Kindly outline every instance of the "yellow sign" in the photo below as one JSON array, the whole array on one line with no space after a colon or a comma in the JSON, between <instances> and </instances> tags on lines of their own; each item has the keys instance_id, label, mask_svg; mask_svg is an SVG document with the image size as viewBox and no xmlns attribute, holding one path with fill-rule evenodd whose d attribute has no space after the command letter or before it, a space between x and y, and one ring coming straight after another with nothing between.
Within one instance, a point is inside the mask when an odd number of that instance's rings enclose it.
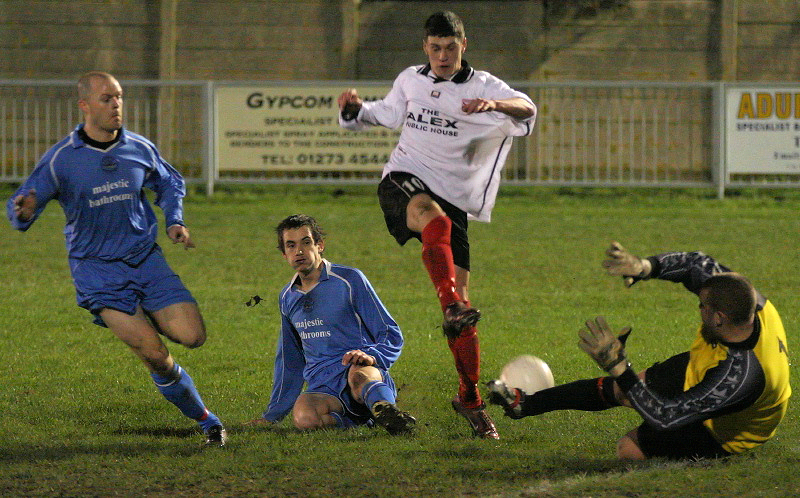
<instances>
[{"instance_id":1,"label":"yellow sign","mask_svg":"<svg viewBox=\"0 0 800 498\"><path fill-rule=\"evenodd\" d=\"M380 171L397 142L399 132L377 126L356 133L339 127L337 97L346 88L314 85L265 86L217 86L214 93L217 171ZM367 100L382 98L391 87L367 87L359 92Z\"/></svg>"}]
</instances>

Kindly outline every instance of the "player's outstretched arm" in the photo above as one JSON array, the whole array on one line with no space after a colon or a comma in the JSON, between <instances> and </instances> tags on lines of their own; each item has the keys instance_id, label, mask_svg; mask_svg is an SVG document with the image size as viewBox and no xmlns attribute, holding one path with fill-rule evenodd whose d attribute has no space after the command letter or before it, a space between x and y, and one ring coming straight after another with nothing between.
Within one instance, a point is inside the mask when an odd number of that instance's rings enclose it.
<instances>
[{"instance_id":1,"label":"player's outstretched arm","mask_svg":"<svg viewBox=\"0 0 800 498\"><path fill-rule=\"evenodd\" d=\"M195 248L195 245L191 238L188 229L182 225L176 225L169 226L168 231L168 237L172 240L173 244L179 243L183 244L185 249Z\"/></svg>"},{"instance_id":2,"label":"player's outstretched arm","mask_svg":"<svg viewBox=\"0 0 800 498\"><path fill-rule=\"evenodd\" d=\"M606 269L608 274L614 276L622 276L626 287L630 287L637 281L648 277L652 270L652 263L647 259L643 259L636 256L631 253L618 242L613 241L605 253L608 258L602 262L602 267Z\"/></svg>"},{"instance_id":3,"label":"player's outstretched arm","mask_svg":"<svg viewBox=\"0 0 800 498\"><path fill-rule=\"evenodd\" d=\"M528 101L522 98L516 97L514 98L495 100L479 98L462 100L462 111L467 114L494 111L500 112L517 119L527 119L533 117L536 113L536 108Z\"/></svg>"}]
</instances>

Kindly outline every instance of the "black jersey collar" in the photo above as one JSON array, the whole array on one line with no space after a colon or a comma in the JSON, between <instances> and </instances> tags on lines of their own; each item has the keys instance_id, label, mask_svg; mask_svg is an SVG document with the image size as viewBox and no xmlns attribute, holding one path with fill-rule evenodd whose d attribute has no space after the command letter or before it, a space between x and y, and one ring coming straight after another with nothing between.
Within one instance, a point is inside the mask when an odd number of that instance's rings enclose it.
<instances>
[{"instance_id":1,"label":"black jersey collar","mask_svg":"<svg viewBox=\"0 0 800 498\"><path fill-rule=\"evenodd\" d=\"M93 139L88 136L83 127L83 125L77 126L76 132L79 139L83 144L102 150L106 150L118 142L122 141L123 131L121 127L118 132L113 140L106 142L100 142Z\"/></svg>"},{"instance_id":2,"label":"black jersey collar","mask_svg":"<svg viewBox=\"0 0 800 498\"><path fill-rule=\"evenodd\" d=\"M443 82L450 81L457 84L469 81L474 73L474 71L466 60L462 59L462 68L450 79L441 78L432 73L430 63L427 64L418 71L419 74L430 77L433 81L433 84Z\"/></svg>"}]
</instances>

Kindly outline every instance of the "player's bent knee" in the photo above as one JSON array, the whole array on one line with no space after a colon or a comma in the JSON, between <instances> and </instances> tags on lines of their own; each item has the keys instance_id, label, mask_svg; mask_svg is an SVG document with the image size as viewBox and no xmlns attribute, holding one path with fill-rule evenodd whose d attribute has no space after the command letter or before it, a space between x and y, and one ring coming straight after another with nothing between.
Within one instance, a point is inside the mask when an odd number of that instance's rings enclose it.
<instances>
[{"instance_id":1,"label":"player's bent knee","mask_svg":"<svg viewBox=\"0 0 800 498\"><path fill-rule=\"evenodd\" d=\"M647 458L641 450L636 441L631 437L629 432L629 434L621 437L617 442L616 452L619 459L628 460L644 460Z\"/></svg>"},{"instance_id":2,"label":"player's bent knee","mask_svg":"<svg viewBox=\"0 0 800 498\"><path fill-rule=\"evenodd\" d=\"M202 346L205 342L207 337L204 322L196 303L190 302L179 302L166 307L151 314L159 331L172 341L191 349Z\"/></svg>"},{"instance_id":3,"label":"player's bent knee","mask_svg":"<svg viewBox=\"0 0 800 498\"><path fill-rule=\"evenodd\" d=\"M352 366L348 373L348 383L350 387L352 395L357 402L362 403L361 394L361 390L368 382L375 381L381 381L382 377L380 371L376 368L372 366L364 366L360 367Z\"/></svg>"},{"instance_id":4,"label":"player's bent knee","mask_svg":"<svg viewBox=\"0 0 800 498\"><path fill-rule=\"evenodd\" d=\"M613 387L613 394L615 399L619 405L625 407L632 408L632 405L625 394L615 381Z\"/></svg>"},{"instance_id":5,"label":"player's bent knee","mask_svg":"<svg viewBox=\"0 0 800 498\"><path fill-rule=\"evenodd\" d=\"M375 377L373 370L376 374L378 370L373 367L362 367L352 366L348 372L348 382L352 385L362 385L371 380ZM379 373L377 378L380 378Z\"/></svg>"},{"instance_id":6,"label":"player's bent knee","mask_svg":"<svg viewBox=\"0 0 800 498\"><path fill-rule=\"evenodd\" d=\"M427 194L421 193L412 197L408 204L406 213L407 217L407 225L409 229L420 233L430 221L440 216L446 216L444 210Z\"/></svg>"},{"instance_id":7,"label":"player's bent knee","mask_svg":"<svg viewBox=\"0 0 800 498\"><path fill-rule=\"evenodd\" d=\"M173 324L172 330L168 336L176 339L180 344L190 349L198 348L206 342L207 334L202 319L190 320L180 323Z\"/></svg>"},{"instance_id":8,"label":"player's bent knee","mask_svg":"<svg viewBox=\"0 0 800 498\"><path fill-rule=\"evenodd\" d=\"M204 329L198 333L192 338L188 341L183 343L184 346L190 349L201 347L205 343L207 336Z\"/></svg>"}]
</instances>

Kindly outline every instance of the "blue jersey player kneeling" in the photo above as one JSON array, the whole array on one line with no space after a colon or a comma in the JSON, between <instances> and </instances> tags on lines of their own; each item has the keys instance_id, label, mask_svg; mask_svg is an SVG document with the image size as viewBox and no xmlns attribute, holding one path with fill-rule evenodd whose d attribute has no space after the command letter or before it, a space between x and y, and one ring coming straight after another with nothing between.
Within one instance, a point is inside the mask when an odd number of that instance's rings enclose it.
<instances>
[{"instance_id":1,"label":"blue jersey player kneeling","mask_svg":"<svg viewBox=\"0 0 800 498\"><path fill-rule=\"evenodd\" d=\"M293 215L283 220L276 228L278 247L296 274L280 293L279 303L282 322L274 369L274 382L270 402L262 417L250 423L257 424L279 421L291 411L295 428L305 430L339 427L344 428L375 422L392 434L412 432L416 421L412 416L396 407L396 387L388 370L401 354L403 339L400 329L380 300L361 270L331 263L322 257L325 245L322 231L314 218L304 215Z\"/></svg>"},{"instance_id":2,"label":"blue jersey player kneeling","mask_svg":"<svg viewBox=\"0 0 800 498\"><path fill-rule=\"evenodd\" d=\"M160 155L152 142L123 128L123 93L119 82L109 73L95 71L84 74L78 81L78 103L85 122L45 153L30 176L7 203L7 213L13 227L25 232L38 217L50 200L57 199L66 216L65 236L70 267L79 305L93 313L97 325L106 326L144 362L160 392L186 416L197 421L204 433L207 445L224 446L227 436L219 418L206 408L189 374L175 362L159 335L190 348L200 347L206 341L206 330L196 301L167 263L156 241L157 219L143 192L144 186L156 192L156 203L164 212L168 238L189 248L195 247L183 221L182 199L185 194L184 179Z\"/></svg>"}]
</instances>

